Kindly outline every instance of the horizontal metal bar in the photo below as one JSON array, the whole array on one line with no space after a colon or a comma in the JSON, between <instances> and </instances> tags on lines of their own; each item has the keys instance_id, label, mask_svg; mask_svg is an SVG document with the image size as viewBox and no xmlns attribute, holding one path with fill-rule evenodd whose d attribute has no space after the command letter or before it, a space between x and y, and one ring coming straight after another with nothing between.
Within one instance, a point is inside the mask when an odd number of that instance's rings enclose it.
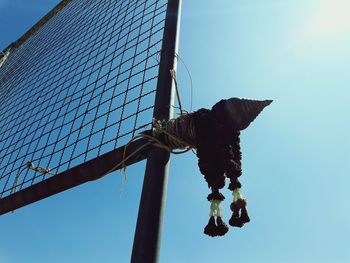
<instances>
[{"instance_id":1,"label":"horizontal metal bar","mask_svg":"<svg viewBox=\"0 0 350 263\"><path fill-rule=\"evenodd\" d=\"M130 165L143 160L147 158L147 154L151 146L145 139L138 139L125 146L120 147L114 150L61 173L51 177L43 181L21 190L1 199L0 200L0 215L7 213L24 206L35 202L61 192L90 181L98 179L113 171L123 168L123 165ZM122 164L123 158L128 159Z\"/></svg>"}]
</instances>

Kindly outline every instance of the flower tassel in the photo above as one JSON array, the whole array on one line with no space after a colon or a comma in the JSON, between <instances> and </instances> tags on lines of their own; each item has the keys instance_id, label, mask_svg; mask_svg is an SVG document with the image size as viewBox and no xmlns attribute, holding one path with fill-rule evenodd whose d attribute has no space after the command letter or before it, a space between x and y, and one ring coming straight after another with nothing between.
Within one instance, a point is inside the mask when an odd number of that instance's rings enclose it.
<instances>
[{"instance_id":1,"label":"flower tassel","mask_svg":"<svg viewBox=\"0 0 350 263\"><path fill-rule=\"evenodd\" d=\"M223 195L217 191L212 193L208 195L207 199L211 202L210 209L210 217L209 221L207 225L204 229L204 233L212 237L225 235L228 231L228 227L222 219L222 212L221 203L224 199Z\"/></svg>"},{"instance_id":2,"label":"flower tassel","mask_svg":"<svg viewBox=\"0 0 350 263\"><path fill-rule=\"evenodd\" d=\"M250 219L246 208L247 204L246 200L243 198L239 188L237 188L232 192L233 196L233 201L230 206L230 207L232 211L232 216L230 220L229 219L229 224L234 227L241 227L246 223L250 222Z\"/></svg>"}]
</instances>

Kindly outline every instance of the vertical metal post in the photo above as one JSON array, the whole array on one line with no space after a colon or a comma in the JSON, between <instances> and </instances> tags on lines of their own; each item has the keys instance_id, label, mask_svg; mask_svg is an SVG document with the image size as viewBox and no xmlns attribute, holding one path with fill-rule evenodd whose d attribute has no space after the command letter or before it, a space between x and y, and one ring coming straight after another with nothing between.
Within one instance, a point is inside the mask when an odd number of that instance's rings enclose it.
<instances>
[{"instance_id":1,"label":"vertical metal post","mask_svg":"<svg viewBox=\"0 0 350 263\"><path fill-rule=\"evenodd\" d=\"M131 262L138 263L158 262L161 239L162 225L164 211L165 207L168 176L168 163L170 154L163 149L153 148L149 151L145 174L139 210L134 240ZM178 49L179 21L181 5L181 0L169 0L168 3L163 36L163 41L161 53L154 112L153 116L158 120L167 120L172 117L173 93L173 80L170 73L171 68L176 70L177 65L175 57Z\"/></svg>"}]
</instances>

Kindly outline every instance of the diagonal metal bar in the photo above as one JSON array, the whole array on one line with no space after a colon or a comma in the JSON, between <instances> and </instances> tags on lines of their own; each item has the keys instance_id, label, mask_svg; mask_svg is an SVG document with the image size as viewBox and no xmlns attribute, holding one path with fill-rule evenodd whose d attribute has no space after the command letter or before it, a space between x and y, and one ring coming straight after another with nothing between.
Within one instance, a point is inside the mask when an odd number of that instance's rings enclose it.
<instances>
[{"instance_id":1,"label":"diagonal metal bar","mask_svg":"<svg viewBox=\"0 0 350 263\"><path fill-rule=\"evenodd\" d=\"M0 200L0 215L10 212L24 206L35 202L61 192L84 183L101 178L111 172L120 169L125 165L130 165L143 160L147 158L147 153L151 147L145 139L139 139L128 144L126 150L124 145L114 150L68 170L17 192ZM124 158L130 156L124 163L122 162Z\"/></svg>"},{"instance_id":2,"label":"diagonal metal bar","mask_svg":"<svg viewBox=\"0 0 350 263\"><path fill-rule=\"evenodd\" d=\"M72 0L63 0L59 3L49 12L41 19L27 31L24 35L14 42L9 45L5 50L14 48L18 48L20 46L30 37L35 33L46 23L60 11Z\"/></svg>"}]
</instances>

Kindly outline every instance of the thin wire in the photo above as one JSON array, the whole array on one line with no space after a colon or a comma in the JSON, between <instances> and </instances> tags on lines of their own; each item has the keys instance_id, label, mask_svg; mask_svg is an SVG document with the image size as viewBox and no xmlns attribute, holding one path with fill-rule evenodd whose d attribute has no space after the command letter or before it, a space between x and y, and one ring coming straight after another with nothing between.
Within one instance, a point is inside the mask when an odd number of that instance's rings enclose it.
<instances>
[{"instance_id":1,"label":"thin wire","mask_svg":"<svg viewBox=\"0 0 350 263\"><path fill-rule=\"evenodd\" d=\"M176 71L172 69L171 68L170 73L171 75L175 85L175 89L178 102L180 111L180 114L183 115L183 111L181 102L181 98L180 97L178 85L176 77Z\"/></svg>"},{"instance_id":2,"label":"thin wire","mask_svg":"<svg viewBox=\"0 0 350 263\"><path fill-rule=\"evenodd\" d=\"M192 77L190 71L185 62L178 53L176 53L176 57L179 58L180 62L182 63L186 70L190 80L190 111L188 112L192 112L193 108L193 82Z\"/></svg>"}]
</instances>

